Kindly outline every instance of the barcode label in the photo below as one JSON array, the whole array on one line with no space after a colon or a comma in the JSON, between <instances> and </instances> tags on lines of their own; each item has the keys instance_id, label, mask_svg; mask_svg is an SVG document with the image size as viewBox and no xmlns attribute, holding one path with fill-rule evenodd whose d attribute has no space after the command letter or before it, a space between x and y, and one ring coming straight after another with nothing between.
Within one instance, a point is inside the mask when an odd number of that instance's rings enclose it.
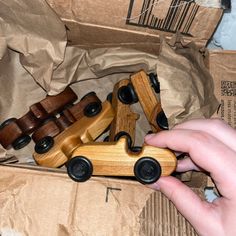
<instances>
[{"instance_id":1,"label":"barcode label","mask_svg":"<svg viewBox=\"0 0 236 236\"><path fill-rule=\"evenodd\" d=\"M172 0L170 6L166 12L164 16L155 15L154 12L157 12L157 9L153 9L158 7L158 2L164 0L143 0L141 6L139 0L131 0L130 3L127 19L126 23L132 25L143 27L147 27L153 29L169 32L175 33L178 31L183 33L183 34L191 36L190 30L193 23L195 17L198 11L200 6L193 1L187 0ZM135 8L135 13L133 12Z\"/></svg>"},{"instance_id":2,"label":"barcode label","mask_svg":"<svg viewBox=\"0 0 236 236\"><path fill-rule=\"evenodd\" d=\"M221 95L224 96L236 96L236 81L221 81Z\"/></svg>"}]
</instances>

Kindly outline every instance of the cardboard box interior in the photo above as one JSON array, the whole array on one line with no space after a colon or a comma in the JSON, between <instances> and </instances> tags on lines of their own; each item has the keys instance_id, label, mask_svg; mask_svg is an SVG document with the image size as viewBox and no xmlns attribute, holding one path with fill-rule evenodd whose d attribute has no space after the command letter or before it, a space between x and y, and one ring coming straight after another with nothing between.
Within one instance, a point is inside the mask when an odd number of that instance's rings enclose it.
<instances>
[{"instance_id":1,"label":"cardboard box interior","mask_svg":"<svg viewBox=\"0 0 236 236\"><path fill-rule=\"evenodd\" d=\"M62 170L53 170L27 165L4 165L0 166L1 171L0 182L0 213L0 232L3 236L10 232L14 235L46 235L73 235L174 235L182 236L197 235L188 222L180 215L172 204L161 194L145 187L134 181L106 178L93 178L89 181L81 184L72 182ZM178 9L170 8L174 1L160 2L161 6L150 7L152 1L110 1L106 3L102 1L54 1L48 0L48 2L67 26L68 40L69 44L85 48L92 48L112 46L121 46L134 48L150 53L157 53L159 49L160 34L170 37L177 31L183 31L186 40L194 40L200 47L205 46L215 29L223 13L222 9L202 7L193 3L188 4L184 1L176 1L182 4ZM236 106L235 81L232 79L236 69L235 60L236 52L210 52L208 64L216 85L215 92L217 97L221 102L221 111L217 114L236 128ZM205 175L200 180L198 174L189 185L202 197L206 179ZM19 153L24 162L28 162L29 157L24 155L24 151ZM38 99L42 98L45 94L38 88ZM24 90L24 86L29 86L25 80L18 89ZM113 84L107 84L106 93L110 91ZM100 90L101 97L105 97L104 91ZM91 86L95 86L94 82L90 82ZM26 73L23 69L20 73ZM141 10L145 13L140 15Z\"/></svg>"}]
</instances>

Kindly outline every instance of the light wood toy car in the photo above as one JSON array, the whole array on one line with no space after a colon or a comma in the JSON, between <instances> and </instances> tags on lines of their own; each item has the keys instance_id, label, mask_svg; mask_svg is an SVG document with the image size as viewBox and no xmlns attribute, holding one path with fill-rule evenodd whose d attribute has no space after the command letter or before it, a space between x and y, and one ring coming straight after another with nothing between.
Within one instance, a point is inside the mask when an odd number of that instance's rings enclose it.
<instances>
[{"instance_id":1,"label":"light wood toy car","mask_svg":"<svg viewBox=\"0 0 236 236\"><path fill-rule=\"evenodd\" d=\"M96 116L90 117L85 116L71 125L61 133L54 138L48 136L40 140L35 146L35 152L33 156L37 164L42 166L49 167L60 167L69 160L74 150L81 144L94 141L97 138L104 132L111 123L114 117L114 112L110 102L106 101L102 103L102 110Z\"/></svg>"},{"instance_id":2,"label":"light wood toy car","mask_svg":"<svg viewBox=\"0 0 236 236\"><path fill-rule=\"evenodd\" d=\"M158 100L155 94L159 92L159 84L155 75L151 73L151 74L147 75L144 71L141 71L132 75L131 75L130 79L131 83L126 86L121 87L118 91L118 96L121 102L127 104L131 104L135 103L139 101L141 105L145 115L150 125L153 132L156 132L164 129L168 129L168 122L164 113L162 109L161 104Z\"/></svg>"},{"instance_id":3,"label":"light wood toy car","mask_svg":"<svg viewBox=\"0 0 236 236\"><path fill-rule=\"evenodd\" d=\"M126 79L124 79L115 84L112 95L112 100L111 100L115 115L114 119L111 124L109 135L109 141L116 141L121 137L126 137L127 139L128 145L130 148L134 145L135 141L135 132L136 122L139 118L139 114L133 112L131 109L129 104L125 104L121 102L118 98L117 94L120 87L127 86L130 82L130 80Z\"/></svg>"},{"instance_id":4,"label":"light wood toy car","mask_svg":"<svg viewBox=\"0 0 236 236\"><path fill-rule=\"evenodd\" d=\"M84 144L77 147L74 151L71 158L66 165L68 174L74 181L83 182L89 179L92 175L99 176L135 176L140 183L149 184L156 182L161 176L167 176L174 172L176 168L177 160L173 152L167 149L163 149L147 145L144 145L140 152L131 152L128 147L126 138L122 137L116 142L96 142Z\"/></svg>"}]
</instances>

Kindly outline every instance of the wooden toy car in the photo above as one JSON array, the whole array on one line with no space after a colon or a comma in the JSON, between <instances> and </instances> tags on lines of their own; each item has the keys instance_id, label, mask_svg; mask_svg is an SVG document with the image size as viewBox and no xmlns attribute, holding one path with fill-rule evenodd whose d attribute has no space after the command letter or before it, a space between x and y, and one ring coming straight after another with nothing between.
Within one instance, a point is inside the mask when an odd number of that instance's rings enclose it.
<instances>
[{"instance_id":1,"label":"wooden toy car","mask_svg":"<svg viewBox=\"0 0 236 236\"><path fill-rule=\"evenodd\" d=\"M82 182L88 180L92 175L101 176L135 176L138 181L144 184L150 184L155 182L162 176L169 176L176 168L177 161L175 155L169 150L146 145L145 144L140 152L132 152L128 149L127 140L123 137L116 142L92 142L78 146L73 152L71 158L66 165L68 175L75 181Z\"/></svg>"},{"instance_id":2,"label":"wooden toy car","mask_svg":"<svg viewBox=\"0 0 236 236\"><path fill-rule=\"evenodd\" d=\"M77 100L77 96L69 86L64 91L57 95L53 96L46 96L46 98L35 104L31 105L28 112L19 119L11 118L3 122L0 126L0 143L5 149L9 149L12 147L17 150L22 148L30 142L31 138L29 135L38 127L42 124L43 121L52 115L59 112L67 105L72 103Z\"/></svg>"},{"instance_id":3,"label":"wooden toy car","mask_svg":"<svg viewBox=\"0 0 236 236\"><path fill-rule=\"evenodd\" d=\"M110 102L106 101L102 103L102 110L96 116L90 117L85 116L80 119L74 123L54 138L49 136L45 137L35 144L35 152L33 156L37 164L42 166L49 167L59 167L61 166L70 159L72 152L81 144L93 141L104 132L104 131L111 123L114 117L113 109Z\"/></svg>"},{"instance_id":4,"label":"wooden toy car","mask_svg":"<svg viewBox=\"0 0 236 236\"><path fill-rule=\"evenodd\" d=\"M101 101L97 96L95 92L91 92L82 97L80 101L67 107L60 113L59 117L51 117L44 122L32 135L32 138L36 143L43 138L47 136L49 136L54 137L60 133L76 121L80 119L84 116L91 117L96 116L102 109Z\"/></svg>"},{"instance_id":5,"label":"wooden toy car","mask_svg":"<svg viewBox=\"0 0 236 236\"><path fill-rule=\"evenodd\" d=\"M117 93L120 87L126 86L131 82L127 79L126 79L119 81L114 87L111 100L115 115L114 119L111 124L109 135L109 141L117 141L120 137L124 137L123 136L127 138L128 146L131 148L135 142L135 130L136 122L139 118L139 114L132 112L129 104L125 104L120 101L117 96Z\"/></svg>"},{"instance_id":6,"label":"wooden toy car","mask_svg":"<svg viewBox=\"0 0 236 236\"><path fill-rule=\"evenodd\" d=\"M127 104L131 104L135 103L139 101L141 105L145 115L151 126L153 133L164 129L168 129L168 122L166 117L161 107L161 103L160 103L155 95L154 91L159 93L159 87L158 82L154 74L147 75L143 70L139 72L134 74L130 77L131 83L126 86L122 86L118 91L118 96L121 102Z\"/></svg>"}]
</instances>

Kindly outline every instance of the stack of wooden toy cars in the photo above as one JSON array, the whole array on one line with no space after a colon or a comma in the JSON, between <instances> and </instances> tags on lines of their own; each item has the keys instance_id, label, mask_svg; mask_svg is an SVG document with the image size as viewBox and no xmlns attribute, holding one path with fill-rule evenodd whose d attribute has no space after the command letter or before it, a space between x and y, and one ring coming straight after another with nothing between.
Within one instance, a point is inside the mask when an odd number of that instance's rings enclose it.
<instances>
[{"instance_id":1,"label":"stack of wooden toy cars","mask_svg":"<svg viewBox=\"0 0 236 236\"><path fill-rule=\"evenodd\" d=\"M22 148L28 144L32 138L35 143L35 150L33 157L38 165L49 167L60 167L66 164L68 175L74 180L80 182L88 180L92 175L103 176L135 176L138 181L144 184L149 184L155 182L161 176L169 175L176 169L176 157L170 150L149 146L145 144L142 148L135 146L135 129L139 114L132 112L129 105L139 102L153 132L157 132L164 129L168 129L168 124L167 120L155 93L159 93L159 84L157 78L154 74L147 75L143 70L130 76L130 79L121 80L115 85L112 93L107 96L107 100L103 102L98 98L95 92L91 92L84 96L78 103L73 104L77 99L77 95L68 87L61 93L55 96L48 96L42 101L31 106L28 113L18 119L14 118L9 119L3 122L0 127L0 142L4 148L8 149L12 147L16 149ZM109 129L109 135L104 142L98 142L97 138Z\"/></svg>"}]
</instances>

